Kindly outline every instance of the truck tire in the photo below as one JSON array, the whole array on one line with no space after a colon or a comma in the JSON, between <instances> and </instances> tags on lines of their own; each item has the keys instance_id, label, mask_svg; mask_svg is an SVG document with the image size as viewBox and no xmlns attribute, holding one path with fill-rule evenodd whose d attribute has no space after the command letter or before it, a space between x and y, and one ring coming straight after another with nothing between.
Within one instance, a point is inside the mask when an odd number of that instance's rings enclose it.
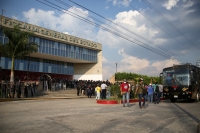
<instances>
[{"instance_id":1,"label":"truck tire","mask_svg":"<svg viewBox=\"0 0 200 133\"><path fill-rule=\"evenodd\" d=\"M172 98L169 100L173 103L178 99Z\"/></svg>"}]
</instances>

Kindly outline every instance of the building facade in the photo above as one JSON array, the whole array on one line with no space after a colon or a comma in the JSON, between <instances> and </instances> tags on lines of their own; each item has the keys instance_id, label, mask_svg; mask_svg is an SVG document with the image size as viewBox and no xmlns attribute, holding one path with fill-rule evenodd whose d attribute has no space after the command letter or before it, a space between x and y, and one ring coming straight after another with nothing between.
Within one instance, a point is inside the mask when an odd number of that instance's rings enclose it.
<instances>
[{"instance_id":1,"label":"building facade","mask_svg":"<svg viewBox=\"0 0 200 133\"><path fill-rule=\"evenodd\" d=\"M82 80L102 80L102 44L77 37L66 34L48 29L13 19L2 16L1 15L0 43L4 44L9 41L7 37L3 34L3 28L13 28L14 25L19 25L20 29L26 31L33 32L34 36L30 37L29 40L38 44L38 50L36 53L32 53L28 55L21 59L15 59L15 76L21 79L28 78L36 79L42 75L47 74L53 78L60 78ZM1 59L0 63L2 69L1 72L2 77L6 77L10 74L11 62L11 58L6 57L2 54L0 59Z\"/></svg>"}]
</instances>

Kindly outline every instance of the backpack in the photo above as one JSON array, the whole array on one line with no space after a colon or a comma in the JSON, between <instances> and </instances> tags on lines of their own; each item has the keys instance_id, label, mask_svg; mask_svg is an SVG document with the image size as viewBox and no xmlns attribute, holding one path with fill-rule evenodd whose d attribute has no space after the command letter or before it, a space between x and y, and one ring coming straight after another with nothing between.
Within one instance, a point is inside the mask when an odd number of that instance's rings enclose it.
<instances>
[{"instance_id":1,"label":"backpack","mask_svg":"<svg viewBox=\"0 0 200 133\"><path fill-rule=\"evenodd\" d=\"M147 93L147 89L145 88L143 88L142 92L145 96Z\"/></svg>"},{"instance_id":2,"label":"backpack","mask_svg":"<svg viewBox=\"0 0 200 133\"><path fill-rule=\"evenodd\" d=\"M156 87L155 92L159 92L159 88L157 84Z\"/></svg>"},{"instance_id":3,"label":"backpack","mask_svg":"<svg viewBox=\"0 0 200 133\"><path fill-rule=\"evenodd\" d=\"M139 85L137 86L142 88L142 94L145 95L147 94L147 90L144 86L143 88L142 85L138 84Z\"/></svg>"},{"instance_id":4,"label":"backpack","mask_svg":"<svg viewBox=\"0 0 200 133\"><path fill-rule=\"evenodd\" d=\"M87 88L87 92L90 93L92 92L91 88Z\"/></svg>"}]
</instances>

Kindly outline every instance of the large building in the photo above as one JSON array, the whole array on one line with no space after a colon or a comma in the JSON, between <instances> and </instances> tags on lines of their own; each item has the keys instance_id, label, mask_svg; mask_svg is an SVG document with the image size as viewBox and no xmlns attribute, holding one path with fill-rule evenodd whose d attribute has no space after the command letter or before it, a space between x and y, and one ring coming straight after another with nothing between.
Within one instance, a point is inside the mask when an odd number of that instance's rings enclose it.
<instances>
[{"instance_id":1,"label":"large building","mask_svg":"<svg viewBox=\"0 0 200 133\"><path fill-rule=\"evenodd\" d=\"M51 78L59 78L83 80L102 80L102 44L74 36L55 31L34 25L24 22L13 19L7 17L1 16L1 21L0 26L1 24L0 35L0 43L4 44L8 42L8 38L3 34L3 28L13 28L14 25L19 25L21 30L32 32L34 33L34 36L30 37L30 41L34 42L38 44L38 52L30 54L30 56L27 56L22 59L15 59L15 77L18 77L23 80L25 77L32 78L37 78L44 74L51 76ZM11 62L11 58L6 57L3 55L1 55L1 76L4 77L10 75Z\"/></svg>"}]
</instances>

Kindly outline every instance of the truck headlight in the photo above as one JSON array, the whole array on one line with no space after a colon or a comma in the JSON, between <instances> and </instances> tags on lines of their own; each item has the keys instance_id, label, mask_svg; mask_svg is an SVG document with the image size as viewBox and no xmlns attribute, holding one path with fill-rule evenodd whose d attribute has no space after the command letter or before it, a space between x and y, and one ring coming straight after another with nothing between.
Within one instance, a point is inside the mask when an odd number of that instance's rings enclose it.
<instances>
[{"instance_id":1,"label":"truck headlight","mask_svg":"<svg viewBox=\"0 0 200 133\"><path fill-rule=\"evenodd\" d=\"M188 90L189 89L185 87L181 90L184 91Z\"/></svg>"},{"instance_id":2,"label":"truck headlight","mask_svg":"<svg viewBox=\"0 0 200 133\"><path fill-rule=\"evenodd\" d=\"M164 88L164 91L167 92L170 90L168 88Z\"/></svg>"}]
</instances>

